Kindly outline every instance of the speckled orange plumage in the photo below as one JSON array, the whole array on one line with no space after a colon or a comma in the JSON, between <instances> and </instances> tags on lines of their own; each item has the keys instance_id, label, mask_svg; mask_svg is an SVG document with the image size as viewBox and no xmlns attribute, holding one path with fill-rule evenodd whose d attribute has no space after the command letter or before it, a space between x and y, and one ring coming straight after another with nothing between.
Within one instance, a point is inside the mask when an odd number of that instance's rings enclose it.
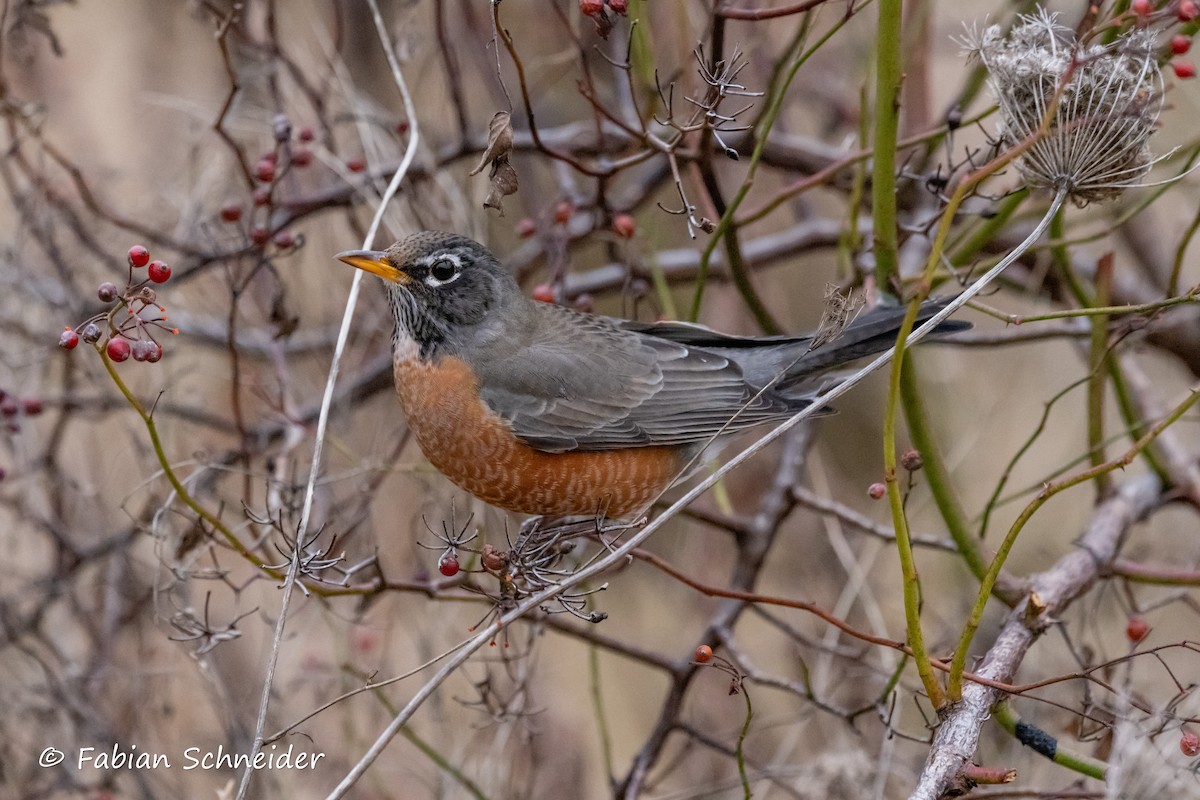
<instances>
[{"instance_id":1,"label":"speckled orange plumage","mask_svg":"<svg viewBox=\"0 0 1200 800\"><path fill-rule=\"evenodd\" d=\"M428 460L462 489L493 505L520 513L558 516L602 514L617 518L640 510L671 483L684 465L683 448L657 446L600 451L542 452L520 442L507 424L480 400L476 378L467 363L448 355L431 362L419 359L415 353L398 350L393 362L397 393L411 430Z\"/></svg>"}]
</instances>

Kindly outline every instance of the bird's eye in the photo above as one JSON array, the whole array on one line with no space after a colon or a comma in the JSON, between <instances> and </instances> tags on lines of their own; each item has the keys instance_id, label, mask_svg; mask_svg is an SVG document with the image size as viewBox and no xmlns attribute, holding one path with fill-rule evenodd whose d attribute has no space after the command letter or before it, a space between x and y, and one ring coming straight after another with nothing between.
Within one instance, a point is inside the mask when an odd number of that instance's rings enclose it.
<instances>
[{"instance_id":1,"label":"bird's eye","mask_svg":"<svg viewBox=\"0 0 1200 800\"><path fill-rule=\"evenodd\" d=\"M458 265L447 259L442 259L433 263L430 267L429 272L429 276L439 284L449 282L458 276Z\"/></svg>"}]
</instances>

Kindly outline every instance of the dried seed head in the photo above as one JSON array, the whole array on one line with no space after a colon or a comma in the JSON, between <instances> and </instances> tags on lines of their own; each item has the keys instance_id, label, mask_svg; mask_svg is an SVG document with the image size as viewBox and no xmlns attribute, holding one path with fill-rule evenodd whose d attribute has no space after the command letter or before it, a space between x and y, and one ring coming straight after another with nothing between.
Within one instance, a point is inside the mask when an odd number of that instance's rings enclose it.
<instances>
[{"instance_id":1,"label":"dried seed head","mask_svg":"<svg viewBox=\"0 0 1200 800\"><path fill-rule=\"evenodd\" d=\"M997 25L968 33L963 42L972 55L978 56L988 70L988 83L997 98L1003 122L998 136L1009 145L1037 139L1015 163L1029 187L1064 190L1079 205L1114 198L1138 183L1154 163L1146 140L1154 132L1163 103L1162 76L1156 60L1154 34L1144 28L1134 28L1108 45L1081 45L1072 29L1057 24L1055 15L1042 11L1035 15L1022 16L1006 36ZM1049 114L1049 129L1043 136L1037 132Z\"/></svg>"}]
</instances>

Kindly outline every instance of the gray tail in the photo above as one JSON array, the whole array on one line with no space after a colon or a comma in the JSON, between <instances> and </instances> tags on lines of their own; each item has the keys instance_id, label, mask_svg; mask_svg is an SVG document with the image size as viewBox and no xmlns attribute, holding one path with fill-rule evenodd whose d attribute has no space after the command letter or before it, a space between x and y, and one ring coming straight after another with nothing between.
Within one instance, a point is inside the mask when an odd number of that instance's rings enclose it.
<instances>
[{"instance_id":1,"label":"gray tail","mask_svg":"<svg viewBox=\"0 0 1200 800\"><path fill-rule=\"evenodd\" d=\"M836 368L861 358L879 353L894 346L899 329L907 312L906 306L875 308L862 315L848 326L836 337L804 354L787 371L778 388L784 389L799 381ZM925 302L920 309L916 321L917 326L928 320L954 298L940 298ZM966 321L947 320L940 323L931 335L945 335L969 329L973 326Z\"/></svg>"}]
</instances>

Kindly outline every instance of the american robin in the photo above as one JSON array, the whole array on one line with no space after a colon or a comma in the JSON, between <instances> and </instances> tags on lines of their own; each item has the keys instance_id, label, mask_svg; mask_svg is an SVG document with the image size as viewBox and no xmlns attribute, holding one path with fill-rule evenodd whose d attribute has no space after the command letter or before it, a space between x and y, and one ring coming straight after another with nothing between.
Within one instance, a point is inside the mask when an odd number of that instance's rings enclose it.
<instances>
[{"instance_id":1,"label":"american robin","mask_svg":"<svg viewBox=\"0 0 1200 800\"><path fill-rule=\"evenodd\" d=\"M587 314L525 297L513 277L487 248L462 235L422 231L394 244L385 251L346 251L337 259L384 278L394 322L394 383L410 429L428 460L456 484L490 504L526 514L623 516L639 510L699 461L696 457L715 439L787 417L811 404L827 371L892 346L905 309L883 309L864 314L827 345L813 348L813 335L748 337L724 334L699 325L674 322L645 323ZM937 330L944 333L970 326L948 321ZM941 305L931 301L921 316L930 317Z\"/></svg>"}]
</instances>

